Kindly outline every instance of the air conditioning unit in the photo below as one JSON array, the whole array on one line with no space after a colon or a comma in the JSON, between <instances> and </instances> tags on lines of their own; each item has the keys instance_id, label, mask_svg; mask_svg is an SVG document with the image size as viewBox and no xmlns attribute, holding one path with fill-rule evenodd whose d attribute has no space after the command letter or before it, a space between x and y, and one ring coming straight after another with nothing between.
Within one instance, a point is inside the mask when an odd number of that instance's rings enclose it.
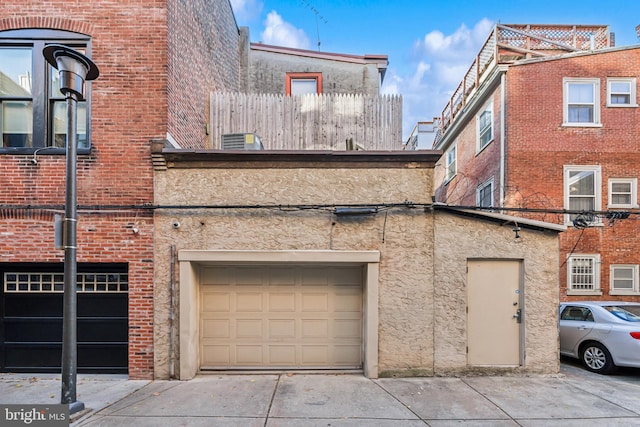
<instances>
[{"instance_id":1,"label":"air conditioning unit","mask_svg":"<svg viewBox=\"0 0 640 427\"><path fill-rule=\"evenodd\" d=\"M262 143L258 135L251 133L239 133L235 134L226 134L222 135L222 149L227 150L263 150L264 148Z\"/></svg>"}]
</instances>

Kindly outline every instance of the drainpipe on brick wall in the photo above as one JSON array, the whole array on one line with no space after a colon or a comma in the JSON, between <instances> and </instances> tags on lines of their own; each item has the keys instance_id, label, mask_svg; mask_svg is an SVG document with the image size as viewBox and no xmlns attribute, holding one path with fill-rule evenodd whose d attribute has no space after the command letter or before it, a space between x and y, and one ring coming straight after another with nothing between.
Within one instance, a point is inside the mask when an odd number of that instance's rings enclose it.
<instances>
[{"instance_id":1,"label":"drainpipe on brick wall","mask_svg":"<svg viewBox=\"0 0 640 427\"><path fill-rule=\"evenodd\" d=\"M174 328L174 303L175 281L175 245L170 245L170 290L169 323L169 379L175 379L175 358L174 343L175 339Z\"/></svg>"},{"instance_id":2,"label":"drainpipe on brick wall","mask_svg":"<svg viewBox=\"0 0 640 427\"><path fill-rule=\"evenodd\" d=\"M505 187L505 150L507 137L505 131L506 126L505 121L506 113L505 115L506 99L506 74L502 72L501 79L501 92L500 123L500 176L499 178L500 182L499 186L500 208L504 207Z\"/></svg>"}]
</instances>

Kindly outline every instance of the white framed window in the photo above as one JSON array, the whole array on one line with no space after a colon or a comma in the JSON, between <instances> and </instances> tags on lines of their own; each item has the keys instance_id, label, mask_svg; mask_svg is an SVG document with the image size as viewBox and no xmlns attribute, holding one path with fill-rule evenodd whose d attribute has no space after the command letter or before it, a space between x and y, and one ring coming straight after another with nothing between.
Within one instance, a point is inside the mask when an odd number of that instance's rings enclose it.
<instances>
[{"instance_id":1,"label":"white framed window","mask_svg":"<svg viewBox=\"0 0 640 427\"><path fill-rule=\"evenodd\" d=\"M607 78L607 107L637 107L636 88L636 78Z\"/></svg>"},{"instance_id":2,"label":"white framed window","mask_svg":"<svg viewBox=\"0 0 640 427\"><path fill-rule=\"evenodd\" d=\"M600 104L599 100L600 96L600 83L599 79L580 78L563 78L563 125L568 126L601 126L600 117Z\"/></svg>"},{"instance_id":3,"label":"white framed window","mask_svg":"<svg viewBox=\"0 0 640 427\"><path fill-rule=\"evenodd\" d=\"M572 211L586 212L601 211L601 170L600 166L584 166L564 165L564 199L565 209ZM576 217L577 213L565 214L565 220L566 224L571 224ZM595 217L598 219L589 225L601 223L599 217Z\"/></svg>"},{"instance_id":4,"label":"white framed window","mask_svg":"<svg viewBox=\"0 0 640 427\"><path fill-rule=\"evenodd\" d=\"M486 181L478 186L476 192L476 206L481 207L493 207L494 205L493 192L494 180L492 177L490 180Z\"/></svg>"},{"instance_id":5,"label":"white framed window","mask_svg":"<svg viewBox=\"0 0 640 427\"><path fill-rule=\"evenodd\" d=\"M610 265L610 294L615 295L623 295L636 294L640 293L638 276L639 272L639 265Z\"/></svg>"},{"instance_id":6,"label":"white framed window","mask_svg":"<svg viewBox=\"0 0 640 427\"><path fill-rule=\"evenodd\" d=\"M476 117L477 141L477 147L476 151L479 152L485 148L489 143L493 141L493 108L491 101L487 103Z\"/></svg>"},{"instance_id":7,"label":"white framed window","mask_svg":"<svg viewBox=\"0 0 640 427\"><path fill-rule=\"evenodd\" d=\"M568 257L567 266L567 294L571 295L588 294L601 294L600 283L600 256L597 254L575 254Z\"/></svg>"},{"instance_id":8,"label":"white framed window","mask_svg":"<svg viewBox=\"0 0 640 427\"><path fill-rule=\"evenodd\" d=\"M446 172L445 181L447 182L451 180L456 175L457 171L457 147L458 146L454 145L447 151L445 155L446 167Z\"/></svg>"},{"instance_id":9,"label":"white framed window","mask_svg":"<svg viewBox=\"0 0 640 427\"><path fill-rule=\"evenodd\" d=\"M608 207L615 208L638 208L637 183L637 178L610 178L608 181Z\"/></svg>"}]
</instances>

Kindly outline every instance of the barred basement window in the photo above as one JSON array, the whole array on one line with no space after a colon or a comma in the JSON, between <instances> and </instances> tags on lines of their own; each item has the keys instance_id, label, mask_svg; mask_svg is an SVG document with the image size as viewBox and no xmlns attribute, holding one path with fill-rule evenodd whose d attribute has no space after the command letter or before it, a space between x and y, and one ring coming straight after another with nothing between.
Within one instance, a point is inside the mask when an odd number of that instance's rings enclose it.
<instances>
[{"instance_id":1,"label":"barred basement window","mask_svg":"<svg viewBox=\"0 0 640 427\"><path fill-rule=\"evenodd\" d=\"M4 291L17 293L60 292L64 292L64 274L60 273L51 273L47 272L39 273L8 272L4 274ZM128 273L77 273L77 292L94 293L124 293L128 292Z\"/></svg>"},{"instance_id":2,"label":"barred basement window","mask_svg":"<svg viewBox=\"0 0 640 427\"><path fill-rule=\"evenodd\" d=\"M568 261L568 273L569 291L600 291L599 274L599 255L580 255L578 256L571 256Z\"/></svg>"}]
</instances>

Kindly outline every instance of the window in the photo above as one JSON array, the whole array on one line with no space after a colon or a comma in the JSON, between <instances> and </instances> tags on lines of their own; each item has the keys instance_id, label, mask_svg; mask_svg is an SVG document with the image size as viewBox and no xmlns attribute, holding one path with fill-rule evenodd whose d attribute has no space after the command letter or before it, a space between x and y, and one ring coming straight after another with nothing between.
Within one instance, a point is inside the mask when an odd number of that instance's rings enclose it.
<instances>
[{"instance_id":1,"label":"window","mask_svg":"<svg viewBox=\"0 0 640 427\"><path fill-rule=\"evenodd\" d=\"M446 153L446 174L445 181L450 181L456 175L457 171L457 146L453 145Z\"/></svg>"},{"instance_id":2,"label":"window","mask_svg":"<svg viewBox=\"0 0 640 427\"><path fill-rule=\"evenodd\" d=\"M608 183L609 193L608 202L608 206L614 208L638 208L637 197L637 178L611 178Z\"/></svg>"},{"instance_id":3,"label":"window","mask_svg":"<svg viewBox=\"0 0 640 427\"><path fill-rule=\"evenodd\" d=\"M23 30L0 31L0 127L2 134L0 145L2 151L22 152L50 146L64 149L66 141L66 99L59 89L59 75L57 70L49 65L43 57L42 50L48 44L54 43L67 45L87 55L89 38L74 33L52 30ZM85 89L85 100L77 103L77 137L79 149L89 149L89 87Z\"/></svg>"},{"instance_id":4,"label":"window","mask_svg":"<svg viewBox=\"0 0 640 427\"><path fill-rule=\"evenodd\" d=\"M610 294L633 294L640 293L638 278L639 266L637 265L611 265L610 270Z\"/></svg>"},{"instance_id":5,"label":"window","mask_svg":"<svg viewBox=\"0 0 640 427\"><path fill-rule=\"evenodd\" d=\"M563 81L563 124L567 126L600 126L599 90L599 79L573 79L565 78Z\"/></svg>"},{"instance_id":6,"label":"window","mask_svg":"<svg viewBox=\"0 0 640 427\"><path fill-rule=\"evenodd\" d=\"M578 212L592 212L601 210L601 175L600 166L564 166L564 181L565 209ZM565 222L569 225L576 217L578 213L573 213L566 215ZM601 220L597 219L598 223Z\"/></svg>"},{"instance_id":7,"label":"window","mask_svg":"<svg viewBox=\"0 0 640 427\"><path fill-rule=\"evenodd\" d=\"M293 95L316 94L322 93L322 73L286 73L286 95Z\"/></svg>"},{"instance_id":8,"label":"window","mask_svg":"<svg viewBox=\"0 0 640 427\"><path fill-rule=\"evenodd\" d=\"M636 96L636 78L609 78L607 81L607 106L612 107L637 107Z\"/></svg>"},{"instance_id":9,"label":"window","mask_svg":"<svg viewBox=\"0 0 640 427\"><path fill-rule=\"evenodd\" d=\"M476 200L476 205L480 207L493 207L493 183L494 181L492 177L491 179L485 182L477 187Z\"/></svg>"},{"instance_id":10,"label":"window","mask_svg":"<svg viewBox=\"0 0 640 427\"><path fill-rule=\"evenodd\" d=\"M493 111L491 102L490 101L476 117L477 127L477 152L479 152L487 146L493 139Z\"/></svg>"},{"instance_id":11,"label":"window","mask_svg":"<svg viewBox=\"0 0 640 427\"><path fill-rule=\"evenodd\" d=\"M567 263L568 267L568 288L566 292L576 294L600 294L600 281L599 272L600 262L599 255L574 255L570 256Z\"/></svg>"},{"instance_id":12,"label":"window","mask_svg":"<svg viewBox=\"0 0 640 427\"><path fill-rule=\"evenodd\" d=\"M593 322L594 320L593 313L592 315L591 310L585 307L570 306L566 306L563 310L560 317L561 320L565 320L580 321L582 322L586 321Z\"/></svg>"},{"instance_id":13,"label":"window","mask_svg":"<svg viewBox=\"0 0 640 427\"><path fill-rule=\"evenodd\" d=\"M59 272L6 272L4 275L4 293L18 293L27 292L31 293L54 292L64 292L64 274ZM128 292L128 273L77 273L77 292Z\"/></svg>"}]
</instances>

